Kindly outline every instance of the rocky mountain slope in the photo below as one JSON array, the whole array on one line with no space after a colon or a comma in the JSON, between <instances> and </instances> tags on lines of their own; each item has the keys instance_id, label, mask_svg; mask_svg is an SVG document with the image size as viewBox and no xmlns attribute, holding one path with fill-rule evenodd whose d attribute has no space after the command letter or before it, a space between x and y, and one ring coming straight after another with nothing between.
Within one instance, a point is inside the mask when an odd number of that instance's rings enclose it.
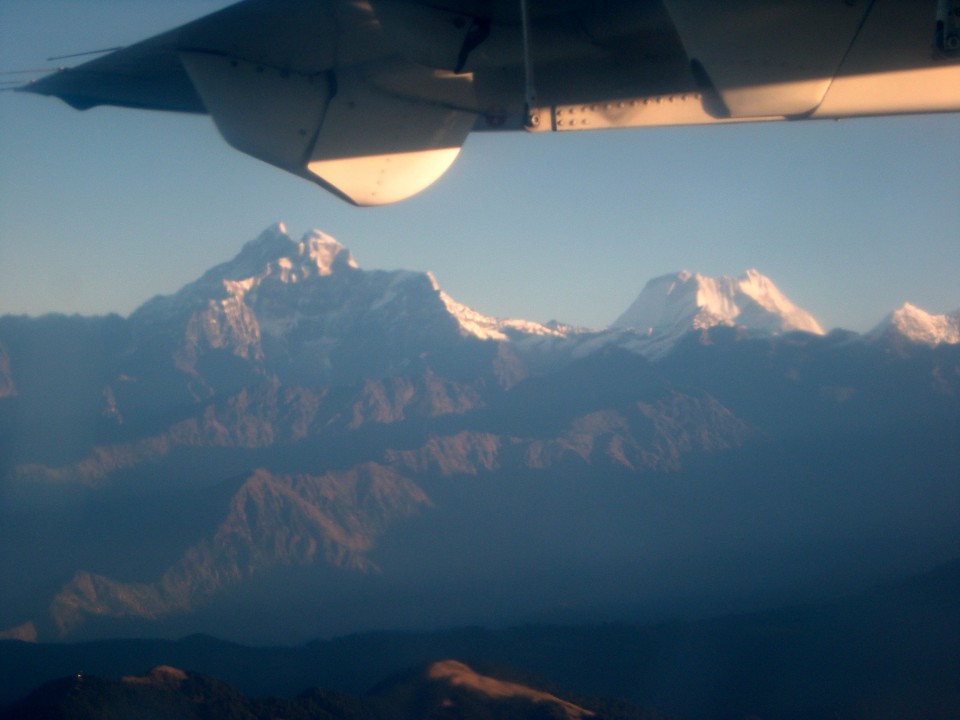
<instances>
[{"instance_id":1,"label":"rocky mountain slope","mask_svg":"<svg viewBox=\"0 0 960 720\"><path fill-rule=\"evenodd\" d=\"M437 627L464 622L661 615L839 592L960 553L955 518L959 509L960 349L947 328L930 341L899 321L865 337L823 329L755 270L736 280L683 273L651 281L619 321L600 331L487 317L454 301L425 273L362 270L343 245L317 231L296 242L278 225L174 295L151 299L128 318L0 318L0 576L19 579L3 586L0 626L10 638L63 638L212 631L243 639L289 638L378 627Z\"/></svg>"}]
</instances>

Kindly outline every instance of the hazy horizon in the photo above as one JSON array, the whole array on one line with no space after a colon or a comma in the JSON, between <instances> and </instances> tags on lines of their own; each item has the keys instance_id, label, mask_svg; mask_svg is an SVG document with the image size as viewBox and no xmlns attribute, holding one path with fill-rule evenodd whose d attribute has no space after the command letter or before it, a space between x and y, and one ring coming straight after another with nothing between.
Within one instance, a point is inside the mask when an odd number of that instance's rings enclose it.
<instances>
[{"instance_id":1,"label":"hazy horizon","mask_svg":"<svg viewBox=\"0 0 960 720\"><path fill-rule=\"evenodd\" d=\"M228 259L271 222L284 221L294 236L318 227L350 248L363 268L429 270L452 297L484 314L601 327L611 322L653 277L684 269L709 275L737 275L755 266L826 327L866 331L908 301L934 314L960 308L956 267L960 267L960 232L953 212L960 147L955 141L960 115L597 132L551 136L473 134L450 171L423 194L393 206L365 209L350 207L317 187L229 149L208 118L108 108L79 112L54 99L3 91L0 106L0 313L128 313L152 295L172 293L210 266ZM214 0L85 2L8 0L0 6L0 72L15 72L75 61L45 61L47 57L131 43L230 3Z\"/></svg>"}]
</instances>

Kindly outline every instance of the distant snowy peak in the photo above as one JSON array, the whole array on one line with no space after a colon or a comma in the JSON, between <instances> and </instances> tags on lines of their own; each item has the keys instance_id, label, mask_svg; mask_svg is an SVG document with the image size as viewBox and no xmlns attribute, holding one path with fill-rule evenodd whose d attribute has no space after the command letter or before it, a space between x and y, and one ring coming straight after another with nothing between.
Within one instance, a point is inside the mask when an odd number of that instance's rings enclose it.
<instances>
[{"instance_id":1,"label":"distant snowy peak","mask_svg":"<svg viewBox=\"0 0 960 720\"><path fill-rule=\"evenodd\" d=\"M309 263L301 261L300 266L308 266L320 276L332 274L339 267L359 269L350 251L330 236L317 230L313 230L305 235L296 246L296 255L289 259L294 260L301 258L309 259ZM289 258L281 258L280 266L284 267L283 260Z\"/></svg>"},{"instance_id":2,"label":"distant snowy peak","mask_svg":"<svg viewBox=\"0 0 960 720\"><path fill-rule=\"evenodd\" d=\"M909 303L905 304L887 316L878 326L868 333L867 337L874 340L891 336L903 338L910 342L933 347L942 343L949 344L960 344L960 310L950 314L931 314Z\"/></svg>"},{"instance_id":3,"label":"distant snowy peak","mask_svg":"<svg viewBox=\"0 0 960 720\"><path fill-rule=\"evenodd\" d=\"M283 223L278 223L264 230L257 238L246 243L235 257L208 270L198 279L184 286L172 295L155 297L134 312L133 317L148 315L171 315L206 306L210 302L241 302L263 284L293 284L310 279L357 271L358 267L349 250L333 238L318 230L307 232L298 243L289 236Z\"/></svg>"},{"instance_id":4,"label":"distant snowy peak","mask_svg":"<svg viewBox=\"0 0 960 720\"><path fill-rule=\"evenodd\" d=\"M281 339L306 321L314 334L320 333L328 345L353 335L357 321L393 324L397 333L412 325L420 330L428 326L449 325L453 318L460 336L505 342L531 336L566 337L565 329L522 320L490 317L461 304L445 293L430 273L405 271L360 270L349 250L332 237L315 229L296 241L291 238L283 224L278 222L244 245L233 259L216 266L172 295L156 297L143 305L131 317L140 323L163 324L172 329L187 326L186 334L201 344L230 348L244 356L260 354L263 335Z\"/></svg>"},{"instance_id":5,"label":"distant snowy peak","mask_svg":"<svg viewBox=\"0 0 960 720\"><path fill-rule=\"evenodd\" d=\"M283 223L278 223L266 230L257 238L245 244L238 255L232 260L215 267L206 273L200 281L243 281L251 278L262 279L271 276L285 283L296 282L312 277L331 275L339 269L359 269L349 250L332 237L318 230L313 230L305 234L299 242L293 240L287 233Z\"/></svg>"},{"instance_id":6,"label":"distant snowy peak","mask_svg":"<svg viewBox=\"0 0 960 720\"><path fill-rule=\"evenodd\" d=\"M634 303L613 323L612 328L633 330L647 336L678 336L692 330L708 328L716 325L737 326L765 334L773 335L793 331L802 331L821 335L825 332L812 316L792 303L771 280L754 269L750 269L738 279L725 276L713 278L685 271L659 277L649 281Z\"/></svg>"}]
</instances>

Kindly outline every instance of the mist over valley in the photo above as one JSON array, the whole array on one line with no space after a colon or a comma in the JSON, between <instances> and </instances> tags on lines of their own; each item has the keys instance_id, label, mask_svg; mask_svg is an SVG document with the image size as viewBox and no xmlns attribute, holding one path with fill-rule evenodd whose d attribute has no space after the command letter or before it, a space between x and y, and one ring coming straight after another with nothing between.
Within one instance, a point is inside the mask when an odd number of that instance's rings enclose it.
<instances>
[{"instance_id":1,"label":"mist over valley","mask_svg":"<svg viewBox=\"0 0 960 720\"><path fill-rule=\"evenodd\" d=\"M435 634L475 625L492 632L525 625L554 625L558 637L611 622L651 628L681 622L685 641L706 652L691 630L716 618L754 617L792 607L831 608L826 624L857 636L837 606L939 572L936 598L951 596L960 549L960 343L960 318L903 306L870 333L826 332L755 269L738 278L708 278L689 272L653 279L611 327L599 330L486 316L449 298L429 273L361 269L343 245L319 231L294 241L278 224L176 294L150 299L128 317L0 316L0 625L5 653L26 645L128 638L182 638L199 632L239 643L274 646L376 631ZM705 705L677 703L672 709L647 678L631 701L673 712L705 713ZM456 656L401 655L370 684L406 667ZM621 696L630 681L579 688L585 694ZM888 602L875 616L886 624L911 609ZM489 661L523 668L521 654L486 653ZM143 674L147 666L112 671Z\"/></svg>"}]
</instances>

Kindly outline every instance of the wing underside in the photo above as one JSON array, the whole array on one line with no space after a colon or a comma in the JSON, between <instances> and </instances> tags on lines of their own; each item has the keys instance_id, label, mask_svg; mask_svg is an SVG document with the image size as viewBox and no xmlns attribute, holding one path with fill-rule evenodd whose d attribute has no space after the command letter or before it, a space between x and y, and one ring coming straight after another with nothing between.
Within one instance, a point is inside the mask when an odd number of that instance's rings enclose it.
<instances>
[{"instance_id":1,"label":"wing underside","mask_svg":"<svg viewBox=\"0 0 960 720\"><path fill-rule=\"evenodd\" d=\"M210 114L224 138L237 149L318 183L357 205L374 205L397 201L428 187L452 163L470 130L525 129L543 131L816 118L960 110L960 60L950 38L955 38L960 0L649 0L645 1L530 0L526 43L519 0L246 0L183 26L25 86L27 91L59 97L80 110L100 105ZM525 104L535 89L536 106Z\"/></svg>"}]
</instances>

